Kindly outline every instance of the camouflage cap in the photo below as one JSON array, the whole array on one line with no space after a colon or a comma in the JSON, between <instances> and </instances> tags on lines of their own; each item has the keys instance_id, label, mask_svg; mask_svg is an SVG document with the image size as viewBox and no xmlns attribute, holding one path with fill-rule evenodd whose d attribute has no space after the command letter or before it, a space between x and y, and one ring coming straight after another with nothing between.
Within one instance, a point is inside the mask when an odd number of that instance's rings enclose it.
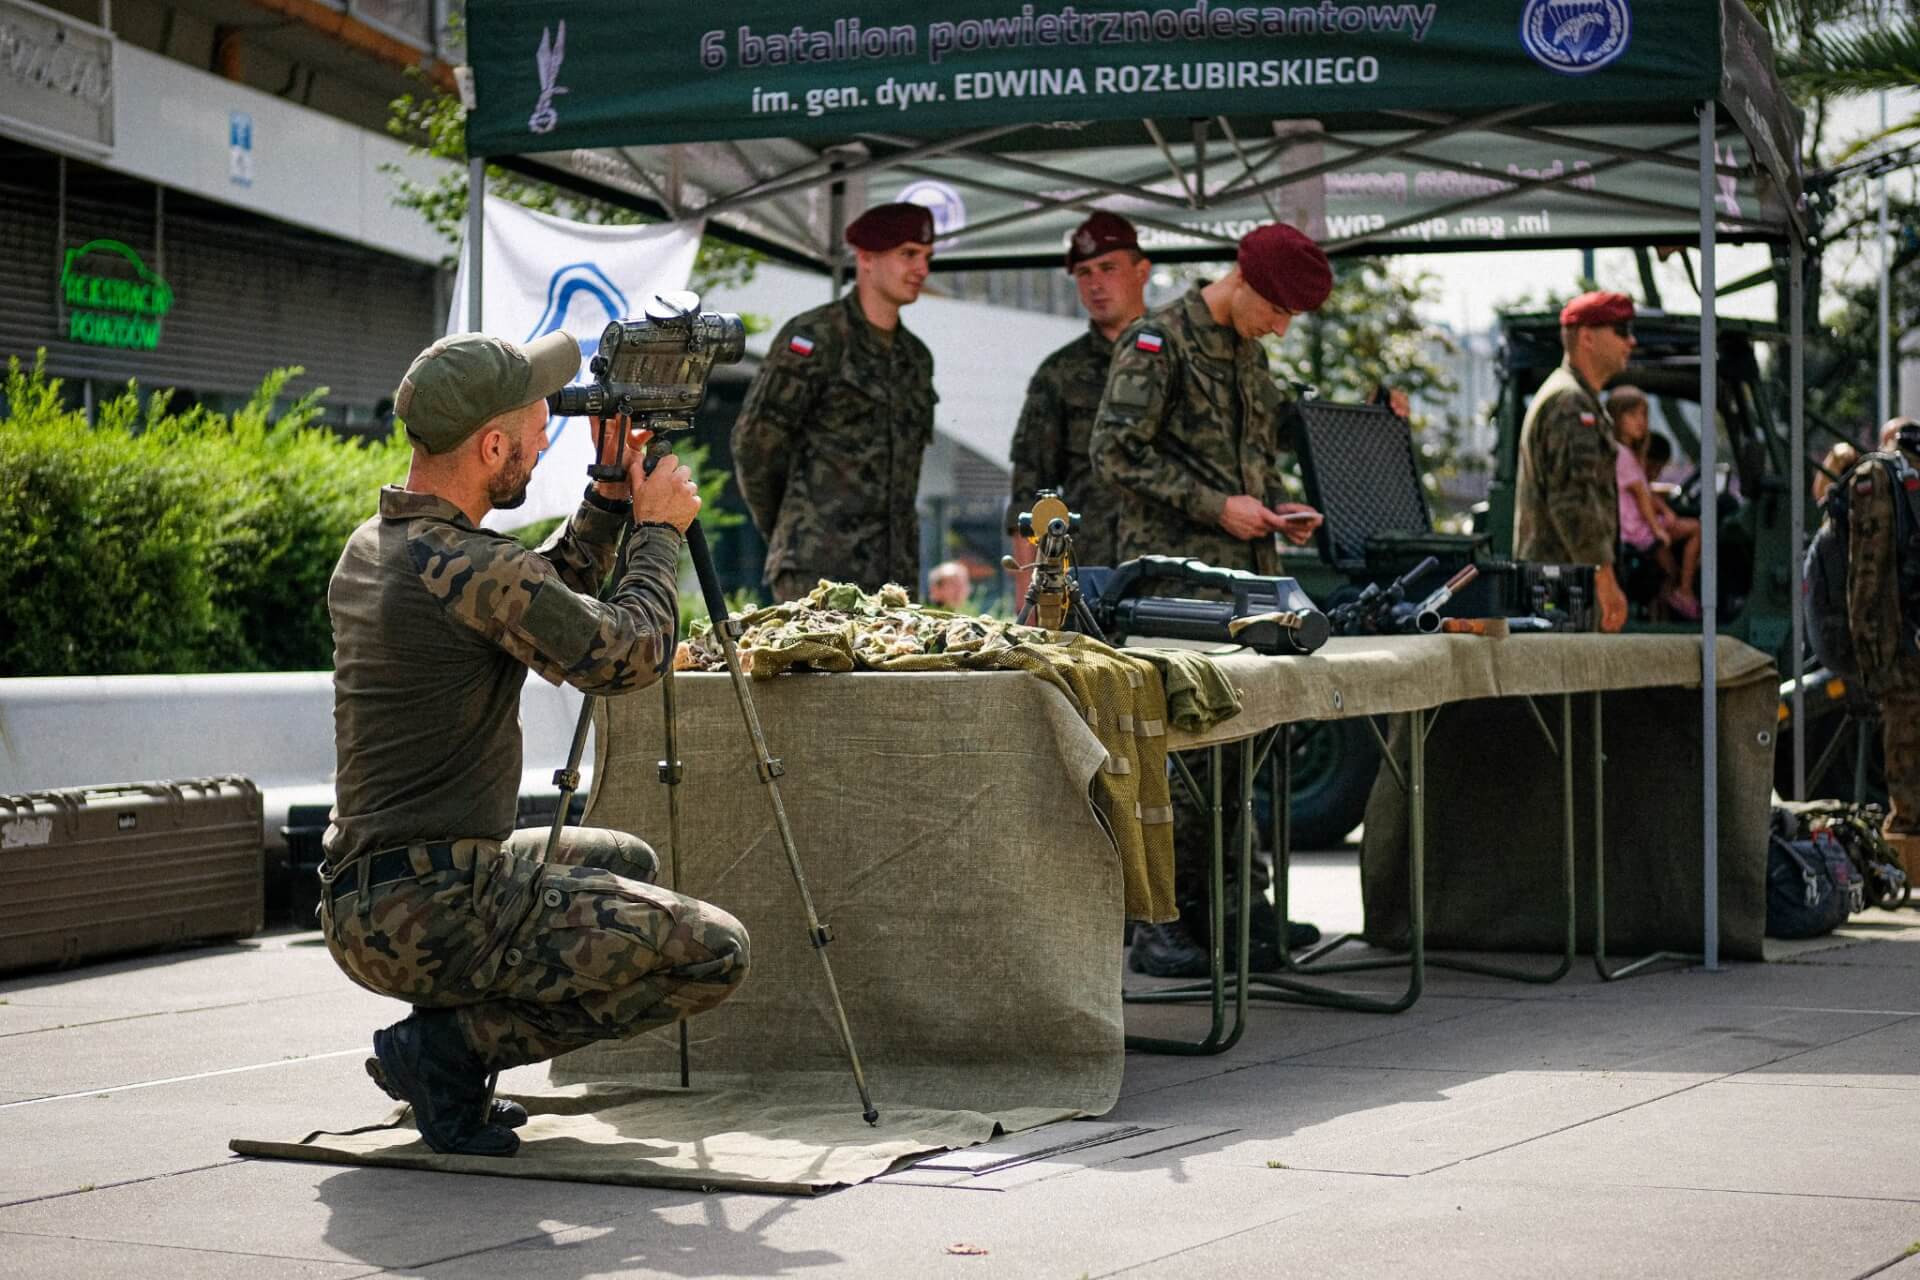
<instances>
[{"instance_id":1,"label":"camouflage cap","mask_svg":"<svg viewBox=\"0 0 1920 1280\"><path fill-rule=\"evenodd\" d=\"M553 332L523 345L478 333L453 334L437 341L416 356L394 395L394 411L414 443L437 455L451 451L493 417L543 399L568 383L578 373L580 356L577 341L566 332Z\"/></svg>"}]
</instances>

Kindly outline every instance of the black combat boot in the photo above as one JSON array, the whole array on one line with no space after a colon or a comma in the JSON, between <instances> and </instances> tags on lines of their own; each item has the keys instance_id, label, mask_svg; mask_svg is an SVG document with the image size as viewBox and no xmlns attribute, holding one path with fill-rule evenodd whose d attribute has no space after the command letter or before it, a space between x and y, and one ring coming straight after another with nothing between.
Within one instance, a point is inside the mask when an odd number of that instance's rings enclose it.
<instances>
[{"instance_id":1,"label":"black combat boot","mask_svg":"<svg viewBox=\"0 0 1920 1280\"><path fill-rule=\"evenodd\" d=\"M412 1107L415 1124L430 1147L442 1153L487 1156L511 1156L520 1143L511 1129L489 1122L489 1074L484 1063L465 1042L452 1010L418 1010L402 1021L373 1035L375 1056L389 1091Z\"/></svg>"},{"instance_id":2,"label":"black combat boot","mask_svg":"<svg viewBox=\"0 0 1920 1280\"><path fill-rule=\"evenodd\" d=\"M1209 953L1196 943L1180 919L1163 924L1135 923L1128 955L1128 966L1133 972L1156 977L1179 978L1201 978L1211 973Z\"/></svg>"},{"instance_id":3,"label":"black combat boot","mask_svg":"<svg viewBox=\"0 0 1920 1280\"><path fill-rule=\"evenodd\" d=\"M529 1114L523 1105L507 1099L490 1098L486 1112L486 1122L515 1130L528 1122ZM397 1101L407 1101L389 1081L378 1057L371 1057L365 1060L366 1071L375 1084L388 1096Z\"/></svg>"},{"instance_id":4,"label":"black combat boot","mask_svg":"<svg viewBox=\"0 0 1920 1280\"><path fill-rule=\"evenodd\" d=\"M1255 973L1271 973L1280 970L1282 958L1279 947L1279 934L1273 909L1270 905L1256 898L1253 903L1250 924L1249 971ZM1286 932L1286 947L1288 952L1301 950L1317 943L1321 937L1320 931L1312 923L1288 921ZM1229 907L1223 943L1229 970L1237 966L1237 901Z\"/></svg>"}]
</instances>

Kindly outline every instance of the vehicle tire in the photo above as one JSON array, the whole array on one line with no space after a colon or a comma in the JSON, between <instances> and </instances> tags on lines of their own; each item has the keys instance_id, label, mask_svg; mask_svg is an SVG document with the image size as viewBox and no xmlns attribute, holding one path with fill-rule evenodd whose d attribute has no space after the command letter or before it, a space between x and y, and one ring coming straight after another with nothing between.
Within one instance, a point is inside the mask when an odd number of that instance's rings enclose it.
<instances>
[{"instance_id":1,"label":"vehicle tire","mask_svg":"<svg viewBox=\"0 0 1920 1280\"><path fill-rule=\"evenodd\" d=\"M1367 726L1356 719L1295 724L1292 736L1292 848L1297 851L1338 848L1362 821L1371 787L1379 766L1379 749ZM1272 811L1264 768L1257 789L1256 809L1263 833L1267 828L1267 815Z\"/></svg>"}]
</instances>

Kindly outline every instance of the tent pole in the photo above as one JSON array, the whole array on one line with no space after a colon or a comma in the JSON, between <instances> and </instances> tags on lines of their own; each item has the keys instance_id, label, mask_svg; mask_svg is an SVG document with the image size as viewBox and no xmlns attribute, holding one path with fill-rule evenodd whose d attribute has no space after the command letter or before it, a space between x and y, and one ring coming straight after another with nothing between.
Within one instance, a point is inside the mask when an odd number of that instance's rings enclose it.
<instances>
[{"instance_id":1,"label":"tent pole","mask_svg":"<svg viewBox=\"0 0 1920 1280\"><path fill-rule=\"evenodd\" d=\"M827 230L832 296L837 299L843 291L846 271L844 236L846 221L846 182L836 176L829 186L828 226ZM836 159L831 166L837 175L843 164Z\"/></svg>"},{"instance_id":2,"label":"tent pole","mask_svg":"<svg viewBox=\"0 0 1920 1280\"><path fill-rule=\"evenodd\" d=\"M1715 312L1716 187L1715 102L1707 98L1699 106L1699 280L1702 305L1699 321L1700 471L1702 549L1699 591L1702 620L1702 702L1703 957L1706 970L1719 970L1717 738L1717 606L1718 571L1717 400L1717 330Z\"/></svg>"},{"instance_id":3,"label":"tent pole","mask_svg":"<svg viewBox=\"0 0 1920 1280\"><path fill-rule=\"evenodd\" d=\"M1806 799L1806 730L1804 694L1801 684L1804 668L1805 622L1803 591L1803 549L1805 545L1805 495L1804 348L1804 250L1798 233L1790 234L1789 265L1789 324L1790 468L1791 654L1793 746L1793 795L1796 800Z\"/></svg>"},{"instance_id":4,"label":"tent pole","mask_svg":"<svg viewBox=\"0 0 1920 1280\"><path fill-rule=\"evenodd\" d=\"M485 160L478 156L469 159L469 200L467 238L467 329L478 333L482 327L482 299L485 179Z\"/></svg>"}]
</instances>

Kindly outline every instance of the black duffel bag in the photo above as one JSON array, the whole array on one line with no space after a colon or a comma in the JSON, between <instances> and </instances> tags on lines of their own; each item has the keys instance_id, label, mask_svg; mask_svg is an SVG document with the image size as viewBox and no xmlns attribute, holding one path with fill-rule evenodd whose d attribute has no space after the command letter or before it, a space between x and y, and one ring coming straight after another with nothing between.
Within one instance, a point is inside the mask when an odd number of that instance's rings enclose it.
<instances>
[{"instance_id":1,"label":"black duffel bag","mask_svg":"<svg viewBox=\"0 0 1920 1280\"><path fill-rule=\"evenodd\" d=\"M1767 869L1766 935L1782 939L1801 939L1822 936L1837 928L1852 912L1863 907L1860 881L1843 846L1824 830L1806 835L1797 815L1777 807L1773 811Z\"/></svg>"}]
</instances>

